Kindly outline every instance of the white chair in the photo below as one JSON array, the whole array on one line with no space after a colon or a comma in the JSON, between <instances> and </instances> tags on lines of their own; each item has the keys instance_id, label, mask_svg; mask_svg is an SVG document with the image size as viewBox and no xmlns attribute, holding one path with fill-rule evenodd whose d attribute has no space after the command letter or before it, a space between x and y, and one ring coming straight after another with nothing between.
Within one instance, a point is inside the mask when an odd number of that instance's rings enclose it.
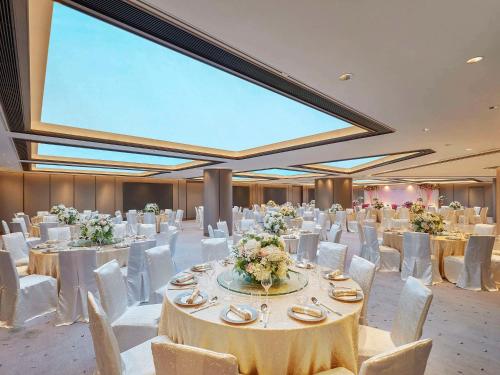
<instances>
[{"instance_id":1,"label":"white chair","mask_svg":"<svg viewBox=\"0 0 500 375\"><path fill-rule=\"evenodd\" d=\"M127 267L123 267L121 270L122 274L126 273L126 277L128 301L130 305L137 303L147 302L150 294L149 283L149 279L145 262L145 252L146 250L156 246L156 240L148 240L146 241L133 242L130 247L129 251Z\"/></svg>"},{"instance_id":2,"label":"white chair","mask_svg":"<svg viewBox=\"0 0 500 375\"><path fill-rule=\"evenodd\" d=\"M359 339L358 350L359 360L363 361L369 358L387 351L392 350L399 346L413 342L421 338L423 327L429 310L433 295L431 290L425 286L417 279L410 276L407 280L400 295L398 307L394 321L390 332L360 324L359 331Z\"/></svg>"},{"instance_id":3,"label":"white chair","mask_svg":"<svg viewBox=\"0 0 500 375\"><path fill-rule=\"evenodd\" d=\"M116 224L120 224L123 223L123 218L121 212L117 211L115 214L115 217L113 218L113 222L116 226Z\"/></svg>"},{"instance_id":4,"label":"white chair","mask_svg":"<svg viewBox=\"0 0 500 375\"><path fill-rule=\"evenodd\" d=\"M474 225L473 234L476 235L494 235L495 233L496 225L488 224L476 224Z\"/></svg>"},{"instance_id":5,"label":"white chair","mask_svg":"<svg viewBox=\"0 0 500 375\"><path fill-rule=\"evenodd\" d=\"M487 219L488 207L474 207L475 213L475 214L472 218L472 222L469 224L485 224L487 223Z\"/></svg>"},{"instance_id":6,"label":"white chair","mask_svg":"<svg viewBox=\"0 0 500 375\"><path fill-rule=\"evenodd\" d=\"M46 223L41 223L39 224L40 228L40 236L41 242L45 242L49 240L48 230L51 228L54 228L58 227L58 223L48 222Z\"/></svg>"},{"instance_id":7,"label":"white chair","mask_svg":"<svg viewBox=\"0 0 500 375\"><path fill-rule=\"evenodd\" d=\"M64 226L62 227L57 227L49 228L48 231L48 239L54 241L70 241L71 239L71 234L70 227L68 226Z\"/></svg>"},{"instance_id":8,"label":"white chair","mask_svg":"<svg viewBox=\"0 0 500 375\"><path fill-rule=\"evenodd\" d=\"M327 229L328 219L327 215L323 212L319 212L317 221L316 230L320 235L320 240L326 240L327 238Z\"/></svg>"},{"instance_id":9,"label":"white chair","mask_svg":"<svg viewBox=\"0 0 500 375\"><path fill-rule=\"evenodd\" d=\"M334 224L338 224L342 229L347 229L347 225L346 220L347 216L346 215L346 211L336 211L335 216L335 220Z\"/></svg>"},{"instance_id":10,"label":"white chair","mask_svg":"<svg viewBox=\"0 0 500 375\"><path fill-rule=\"evenodd\" d=\"M355 220L349 220L347 223L347 230L354 233L357 232L358 228L358 222L361 223L363 223L365 219L366 213L366 211L365 210L361 210L356 213L356 217Z\"/></svg>"},{"instance_id":11,"label":"white chair","mask_svg":"<svg viewBox=\"0 0 500 375\"><path fill-rule=\"evenodd\" d=\"M393 248L379 244L376 229L370 226L363 227L369 255L369 260L376 265L378 270L382 272L399 272L401 261L401 256L399 251Z\"/></svg>"},{"instance_id":12,"label":"white chair","mask_svg":"<svg viewBox=\"0 0 500 375\"><path fill-rule=\"evenodd\" d=\"M156 246L163 246L168 245L169 235L169 233L165 232L159 232L161 233L157 233L155 237L156 242Z\"/></svg>"},{"instance_id":13,"label":"white chair","mask_svg":"<svg viewBox=\"0 0 500 375\"><path fill-rule=\"evenodd\" d=\"M252 229L255 225L255 220L253 219L242 219L241 222L240 227L241 231L248 231Z\"/></svg>"},{"instance_id":14,"label":"white chair","mask_svg":"<svg viewBox=\"0 0 500 375\"><path fill-rule=\"evenodd\" d=\"M388 229L390 228L391 220L395 215L395 210L391 208L383 208L382 211L382 216L381 225L384 229Z\"/></svg>"},{"instance_id":15,"label":"white chair","mask_svg":"<svg viewBox=\"0 0 500 375\"><path fill-rule=\"evenodd\" d=\"M179 231L177 230L173 231L175 232L169 233L168 243L172 258L173 257L174 257L176 253L177 239L178 241Z\"/></svg>"},{"instance_id":16,"label":"white chair","mask_svg":"<svg viewBox=\"0 0 500 375\"><path fill-rule=\"evenodd\" d=\"M9 227L7 223L3 219L2 221L2 226L4 234L10 234L11 232Z\"/></svg>"},{"instance_id":17,"label":"white chair","mask_svg":"<svg viewBox=\"0 0 500 375\"><path fill-rule=\"evenodd\" d=\"M463 215L460 215L458 219L458 223L461 224L469 225L470 224L475 224L474 215L474 208L465 208L464 212L463 210Z\"/></svg>"},{"instance_id":18,"label":"white chair","mask_svg":"<svg viewBox=\"0 0 500 375\"><path fill-rule=\"evenodd\" d=\"M317 260L318 265L322 266L327 267L333 270L338 270L343 273L344 271L347 249L347 245L329 242L320 242L318 253Z\"/></svg>"},{"instance_id":19,"label":"white chair","mask_svg":"<svg viewBox=\"0 0 500 375\"><path fill-rule=\"evenodd\" d=\"M46 215L42 217L42 222L47 223L58 223L59 221L57 215Z\"/></svg>"},{"instance_id":20,"label":"white chair","mask_svg":"<svg viewBox=\"0 0 500 375\"><path fill-rule=\"evenodd\" d=\"M50 214L49 213L48 211L37 211L37 215L38 217L42 217Z\"/></svg>"},{"instance_id":21,"label":"white chair","mask_svg":"<svg viewBox=\"0 0 500 375\"><path fill-rule=\"evenodd\" d=\"M337 224L333 224L330 228L329 232L327 234L327 240L330 242L336 243L340 243L341 235L342 235L342 231L341 227Z\"/></svg>"},{"instance_id":22,"label":"white chair","mask_svg":"<svg viewBox=\"0 0 500 375\"><path fill-rule=\"evenodd\" d=\"M317 256L318 247L319 239L319 234L315 233L303 233L305 234L300 234L297 252L297 258L300 262L302 259L306 259L311 262L316 262Z\"/></svg>"},{"instance_id":23,"label":"white chair","mask_svg":"<svg viewBox=\"0 0 500 375\"><path fill-rule=\"evenodd\" d=\"M155 372L151 348L151 340L149 339L120 353L119 342L110 324L106 313L95 299L92 293L88 293L89 319L90 322L89 326L91 333L97 365L96 374L105 375L155 375Z\"/></svg>"},{"instance_id":24,"label":"white chair","mask_svg":"<svg viewBox=\"0 0 500 375\"><path fill-rule=\"evenodd\" d=\"M121 274L119 265L116 260L112 260L94 271L100 296L100 301L107 316L122 352L146 341L157 335L159 318L161 313L161 304L135 305L128 305L127 300L127 289L125 283Z\"/></svg>"},{"instance_id":25,"label":"white chair","mask_svg":"<svg viewBox=\"0 0 500 375\"><path fill-rule=\"evenodd\" d=\"M150 285L149 303L162 303L169 281L176 273L175 266L172 260L172 256L168 246L156 246L145 251L146 264L147 266Z\"/></svg>"},{"instance_id":26,"label":"white chair","mask_svg":"<svg viewBox=\"0 0 500 375\"><path fill-rule=\"evenodd\" d=\"M181 230L183 230L182 225L183 218L184 212L184 210L180 209L179 208L176 212L175 218L174 225Z\"/></svg>"},{"instance_id":27,"label":"white chair","mask_svg":"<svg viewBox=\"0 0 500 375\"><path fill-rule=\"evenodd\" d=\"M143 216L143 224L151 224L156 225L156 217L154 213L152 212L145 212Z\"/></svg>"},{"instance_id":28,"label":"white chair","mask_svg":"<svg viewBox=\"0 0 500 375\"><path fill-rule=\"evenodd\" d=\"M470 236L465 252L465 256L449 256L444 258L444 270L445 276L450 282L454 283L461 288L477 291L483 290L490 291L497 291L497 289L492 275L491 264L492 253L495 237L493 236Z\"/></svg>"},{"instance_id":29,"label":"white chair","mask_svg":"<svg viewBox=\"0 0 500 375\"><path fill-rule=\"evenodd\" d=\"M405 207L401 207L399 208L398 217L400 219L409 219L410 217L409 213L409 209Z\"/></svg>"},{"instance_id":30,"label":"white chair","mask_svg":"<svg viewBox=\"0 0 500 375\"><path fill-rule=\"evenodd\" d=\"M160 233L164 232L169 233L173 232L178 230L179 229L175 226L169 225L169 223L167 222L161 222L160 225Z\"/></svg>"},{"instance_id":31,"label":"white chair","mask_svg":"<svg viewBox=\"0 0 500 375\"><path fill-rule=\"evenodd\" d=\"M158 336L152 340L151 345L156 373L158 375L239 375L237 357L230 354L226 354L215 352L205 349L173 343L167 336Z\"/></svg>"},{"instance_id":32,"label":"white chair","mask_svg":"<svg viewBox=\"0 0 500 375\"><path fill-rule=\"evenodd\" d=\"M137 232L137 224L138 226L137 212L134 210L128 210L130 211L126 213L127 225L128 232L134 236Z\"/></svg>"},{"instance_id":33,"label":"white chair","mask_svg":"<svg viewBox=\"0 0 500 375\"><path fill-rule=\"evenodd\" d=\"M354 255L351 261L350 267L348 272L352 279L359 284L363 292L364 297L363 300L363 306L360 315L359 324L367 324L367 316L368 302L374 278L376 269L375 265L369 261L363 258Z\"/></svg>"},{"instance_id":34,"label":"white chair","mask_svg":"<svg viewBox=\"0 0 500 375\"><path fill-rule=\"evenodd\" d=\"M439 266L437 258L431 256L430 243L430 237L428 233L410 232L405 232L403 235L403 246L404 252L401 273L402 280L405 281L410 275L418 279L425 285L431 285L442 281L439 271Z\"/></svg>"},{"instance_id":35,"label":"white chair","mask_svg":"<svg viewBox=\"0 0 500 375\"><path fill-rule=\"evenodd\" d=\"M113 233L113 237L117 239L123 239L126 235L126 224L124 223L123 223L114 224L114 225L112 229Z\"/></svg>"},{"instance_id":36,"label":"white chair","mask_svg":"<svg viewBox=\"0 0 500 375\"><path fill-rule=\"evenodd\" d=\"M362 363L358 375L424 375L428 359L432 346L432 339L424 339L403 345L374 356L368 359ZM354 375L352 372L344 368L338 368L322 372L315 375Z\"/></svg>"},{"instance_id":37,"label":"white chair","mask_svg":"<svg viewBox=\"0 0 500 375\"><path fill-rule=\"evenodd\" d=\"M156 225L154 224L138 224L138 229L137 233L138 235L142 235L149 239L153 239L155 237L156 233Z\"/></svg>"},{"instance_id":38,"label":"white chair","mask_svg":"<svg viewBox=\"0 0 500 375\"><path fill-rule=\"evenodd\" d=\"M25 221L23 217L16 217L12 219L13 224L14 223L18 223L20 224L22 233L26 236L24 237L29 237L29 232Z\"/></svg>"},{"instance_id":39,"label":"white chair","mask_svg":"<svg viewBox=\"0 0 500 375\"><path fill-rule=\"evenodd\" d=\"M409 228L410 224L410 223L409 219L397 219L393 218L391 219L390 220L390 227L391 229L402 230L406 230Z\"/></svg>"},{"instance_id":40,"label":"white chair","mask_svg":"<svg viewBox=\"0 0 500 375\"><path fill-rule=\"evenodd\" d=\"M91 292L97 296L97 286L93 272L96 267L96 249L81 250L63 251L58 254L59 264L59 284L60 288L57 309L57 320L56 325L68 325L78 321L83 322L88 322L87 293Z\"/></svg>"},{"instance_id":41,"label":"white chair","mask_svg":"<svg viewBox=\"0 0 500 375\"><path fill-rule=\"evenodd\" d=\"M29 252L28 246L26 240L23 235L19 232L7 234L2 236L3 243L5 248L11 255L16 267L22 267L23 265L26 269L22 271L18 268L18 273L27 274L27 268Z\"/></svg>"},{"instance_id":42,"label":"white chair","mask_svg":"<svg viewBox=\"0 0 500 375\"><path fill-rule=\"evenodd\" d=\"M208 239L202 239L201 244L202 262L206 262L223 259L229 255L229 249L227 243L227 238L210 238Z\"/></svg>"},{"instance_id":43,"label":"white chair","mask_svg":"<svg viewBox=\"0 0 500 375\"><path fill-rule=\"evenodd\" d=\"M219 221L218 223L217 221L217 226L218 230L219 230L223 231L226 237L229 238L230 235L227 223L226 221Z\"/></svg>"},{"instance_id":44,"label":"white chair","mask_svg":"<svg viewBox=\"0 0 500 375\"><path fill-rule=\"evenodd\" d=\"M365 259L369 260L370 258L370 249L367 244L364 232L363 225L362 224L358 222L358 228L357 232L360 245L359 256Z\"/></svg>"},{"instance_id":45,"label":"white chair","mask_svg":"<svg viewBox=\"0 0 500 375\"><path fill-rule=\"evenodd\" d=\"M39 275L34 274L19 278L13 259L8 251L0 250L0 327L11 328L21 326L27 321L32 319L55 311L57 303L57 280L49 276Z\"/></svg>"},{"instance_id":46,"label":"white chair","mask_svg":"<svg viewBox=\"0 0 500 375\"><path fill-rule=\"evenodd\" d=\"M214 232L214 231L213 227L209 224L207 227L208 233L210 238L214 238L215 237Z\"/></svg>"},{"instance_id":47,"label":"white chair","mask_svg":"<svg viewBox=\"0 0 500 375\"><path fill-rule=\"evenodd\" d=\"M301 229L304 230L312 232L315 232L316 230L316 223L313 221L306 220L302 222L302 224Z\"/></svg>"}]
</instances>

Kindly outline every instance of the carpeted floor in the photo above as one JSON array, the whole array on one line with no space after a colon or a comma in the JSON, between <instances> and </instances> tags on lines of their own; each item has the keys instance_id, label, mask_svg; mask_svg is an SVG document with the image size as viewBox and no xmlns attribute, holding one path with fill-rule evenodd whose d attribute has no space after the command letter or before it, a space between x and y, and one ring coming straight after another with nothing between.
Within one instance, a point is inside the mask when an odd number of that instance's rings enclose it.
<instances>
[{"instance_id":1,"label":"carpeted floor","mask_svg":"<svg viewBox=\"0 0 500 375\"><path fill-rule=\"evenodd\" d=\"M425 327L423 336L433 338L433 347L426 373L428 375L461 374L473 375L478 374L500 374L500 292L472 292L456 288L453 284L445 282L432 288L434 297ZM0 375L55 375L92 374L95 366L95 362L91 336L87 325L79 323L68 326L54 327L52 315L32 322L22 329L10 330L0 329ZM399 273L377 273L369 302L369 325L389 330L396 310L400 291L403 285ZM202 234L194 222L186 222L179 238L177 254L175 260L179 270L200 261L200 241ZM349 263L352 255L358 253L359 245L356 234L343 233L341 242L349 246Z\"/></svg>"}]
</instances>

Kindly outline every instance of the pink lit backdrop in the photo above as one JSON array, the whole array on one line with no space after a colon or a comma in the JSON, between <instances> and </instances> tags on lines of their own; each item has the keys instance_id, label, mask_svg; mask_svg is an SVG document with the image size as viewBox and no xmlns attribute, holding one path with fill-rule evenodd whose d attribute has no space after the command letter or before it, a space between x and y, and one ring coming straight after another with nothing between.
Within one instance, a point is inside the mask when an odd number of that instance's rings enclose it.
<instances>
[{"instance_id":1,"label":"pink lit backdrop","mask_svg":"<svg viewBox=\"0 0 500 375\"><path fill-rule=\"evenodd\" d=\"M437 190L428 191L419 189L417 185L396 185L392 186L379 186L378 190L374 191L364 191L364 203L372 203L373 198L377 198L384 203L392 204L392 203L400 205L407 201L415 202L420 196L423 200L425 205L434 204L432 205L438 206L439 191Z\"/></svg>"}]
</instances>

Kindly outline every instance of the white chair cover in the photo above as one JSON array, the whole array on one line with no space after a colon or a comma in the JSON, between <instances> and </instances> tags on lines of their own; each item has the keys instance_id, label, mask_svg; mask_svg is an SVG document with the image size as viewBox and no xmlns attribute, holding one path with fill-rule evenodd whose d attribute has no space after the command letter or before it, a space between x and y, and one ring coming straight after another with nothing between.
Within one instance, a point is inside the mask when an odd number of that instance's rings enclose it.
<instances>
[{"instance_id":1,"label":"white chair cover","mask_svg":"<svg viewBox=\"0 0 500 375\"><path fill-rule=\"evenodd\" d=\"M70 241L71 239L71 234L70 227L68 226L64 226L62 227L58 227L48 228L48 238L49 240L58 241Z\"/></svg>"},{"instance_id":2,"label":"white chair cover","mask_svg":"<svg viewBox=\"0 0 500 375\"><path fill-rule=\"evenodd\" d=\"M182 230L182 223L184 212L184 210L180 209L179 208L176 212L174 225L178 227L178 228Z\"/></svg>"},{"instance_id":3,"label":"white chair cover","mask_svg":"<svg viewBox=\"0 0 500 375\"><path fill-rule=\"evenodd\" d=\"M29 251L27 243L22 233L18 232L7 234L2 236L3 243L6 250L11 253L11 256L16 266L24 265L28 263L28 259Z\"/></svg>"},{"instance_id":4,"label":"white chair cover","mask_svg":"<svg viewBox=\"0 0 500 375\"><path fill-rule=\"evenodd\" d=\"M157 375L239 375L237 358L232 355L219 353L199 348L173 343L165 336L159 336L152 340L152 350L156 374Z\"/></svg>"},{"instance_id":5,"label":"white chair cover","mask_svg":"<svg viewBox=\"0 0 500 375\"><path fill-rule=\"evenodd\" d=\"M400 219L408 219L410 218L409 213L409 209L405 207L401 207L399 208L398 217Z\"/></svg>"},{"instance_id":6,"label":"white chair cover","mask_svg":"<svg viewBox=\"0 0 500 375\"><path fill-rule=\"evenodd\" d=\"M58 227L58 223L52 222L45 222L39 224L40 228L40 236L41 242L45 242L50 239L49 238L48 233L48 229Z\"/></svg>"},{"instance_id":7,"label":"white chair cover","mask_svg":"<svg viewBox=\"0 0 500 375\"><path fill-rule=\"evenodd\" d=\"M156 241L156 246L163 246L168 245L169 239L169 233L165 232L159 232L161 233L157 233L155 237Z\"/></svg>"},{"instance_id":8,"label":"white chair cover","mask_svg":"<svg viewBox=\"0 0 500 375\"><path fill-rule=\"evenodd\" d=\"M146 262L150 283L150 288L149 303L162 303L169 281L176 273L170 250L168 246L156 246L145 251Z\"/></svg>"},{"instance_id":9,"label":"white chair cover","mask_svg":"<svg viewBox=\"0 0 500 375\"><path fill-rule=\"evenodd\" d=\"M32 319L55 311L57 303L57 281L53 278L49 276L39 275L29 275L19 279L14 262L8 251L0 250L0 327L10 328L21 326L27 321Z\"/></svg>"},{"instance_id":10,"label":"white chair cover","mask_svg":"<svg viewBox=\"0 0 500 375\"><path fill-rule=\"evenodd\" d=\"M432 339L425 339L419 341L413 342L382 353L368 359L361 365L359 375L424 375L428 359L432 346Z\"/></svg>"},{"instance_id":11,"label":"white chair cover","mask_svg":"<svg viewBox=\"0 0 500 375\"><path fill-rule=\"evenodd\" d=\"M100 301L112 327L120 348L121 353L122 352L156 336L158 331L158 322L161 311L161 304L139 305L127 306L127 288L122 276L118 262L116 260L112 260L94 271L100 296Z\"/></svg>"},{"instance_id":12,"label":"white chair cover","mask_svg":"<svg viewBox=\"0 0 500 375\"><path fill-rule=\"evenodd\" d=\"M152 224L156 225L156 218L154 213L152 212L145 212L143 216L143 223L146 224Z\"/></svg>"},{"instance_id":13,"label":"white chair cover","mask_svg":"<svg viewBox=\"0 0 500 375\"><path fill-rule=\"evenodd\" d=\"M126 235L126 224L124 223L117 223L119 224L115 224L112 229L113 231L113 237L119 239L123 239Z\"/></svg>"},{"instance_id":14,"label":"white chair cover","mask_svg":"<svg viewBox=\"0 0 500 375\"><path fill-rule=\"evenodd\" d=\"M433 285L433 265L431 261L430 244L430 237L428 233L410 232L405 232L403 235L403 242L404 256L402 264L401 275L402 280L405 281L410 275L422 281L426 285ZM439 274L439 269L436 269L437 273ZM436 265L438 267L437 262Z\"/></svg>"},{"instance_id":15,"label":"white chair cover","mask_svg":"<svg viewBox=\"0 0 500 375\"><path fill-rule=\"evenodd\" d=\"M390 220L390 228L393 229L406 230L409 228L410 224L409 219L397 219L393 218L391 219Z\"/></svg>"},{"instance_id":16,"label":"white chair cover","mask_svg":"<svg viewBox=\"0 0 500 375\"><path fill-rule=\"evenodd\" d=\"M217 228L222 231L224 232L226 237L229 237L230 235L227 223L226 221L221 221L217 222Z\"/></svg>"},{"instance_id":17,"label":"white chair cover","mask_svg":"<svg viewBox=\"0 0 500 375\"><path fill-rule=\"evenodd\" d=\"M243 219L242 221L241 219L240 229L243 231L247 231L253 229L253 228L255 224L255 220L253 219Z\"/></svg>"},{"instance_id":18,"label":"white chair cover","mask_svg":"<svg viewBox=\"0 0 500 375\"><path fill-rule=\"evenodd\" d=\"M45 215L44 217L43 215L42 221L45 223L58 223L58 217L55 215Z\"/></svg>"},{"instance_id":19,"label":"white chair cover","mask_svg":"<svg viewBox=\"0 0 500 375\"><path fill-rule=\"evenodd\" d=\"M224 231L217 229L216 228L213 232L214 234L214 238L225 238L227 239L226 233Z\"/></svg>"},{"instance_id":20,"label":"white chair cover","mask_svg":"<svg viewBox=\"0 0 500 375\"><path fill-rule=\"evenodd\" d=\"M383 208L382 211L382 219L381 224L384 229L386 229L390 228L391 219L395 216L395 210L394 210L391 208Z\"/></svg>"},{"instance_id":21,"label":"white chair cover","mask_svg":"<svg viewBox=\"0 0 500 375\"><path fill-rule=\"evenodd\" d=\"M207 227L209 236L210 238L214 238L215 237L213 227L209 224Z\"/></svg>"},{"instance_id":22,"label":"white chair cover","mask_svg":"<svg viewBox=\"0 0 500 375\"><path fill-rule=\"evenodd\" d=\"M370 259L370 249L367 244L364 232L363 225L362 224L358 222L357 224L358 226L358 230L357 230L359 242L360 242L360 249L359 253L360 257L361 257L368 260Z\"/></svg>"},{"instance_id":23,"label":"white chair cover","mask_svg":"<svg viewBox=\"0 0 500 375\"><path fill-rule=\"evenodd\" d=\"M327 240L330 242L336 243L340 243L341 235L342 235L342 231L341 227L337 224L333 224L330 228L330 230L327 234Z\"/></svg>"},{"instance_id":24,"label":"white chair cover","mask_svg":"<svg viewBox=\"0 0 500 375\"><path fill-rule=\"evenodd\" d=\"M377 232L375 228L370 226L364 226L364 232L367 246L369 250L369 260L376 265L378 270L382 272L399 272L401 260L400 252L397 250L384 245L380 245L377 236Z\"/></svg>"},{"instance_id":25,"label":"white chair cover","mask_svg":"<svg viewBox=\"0 0 500 375\"><path fill-rule=\"evenodd\" d=\"M317 263L322 266L327 267L333 270L338 270L343 273L344 271L347 249L347 245L329 242L320 242L318 253Z\"/></svg>"},{"instance_id":26,"label":"white chair cover","mask_svg":"<svg viewBox=\"0 0 500 375\"><path fill-rule=\"evenodd\" d=\"M301 230L306 230L311 232L315 232L316 228L316 223L313 221L306 220L302 222Z\"/></svg>"},{"instance_id":27,"label":"white chair cover","mask_svg":"<svg viewBox=\"0 0 500 375\"><path fill-rule=\"evenodd\" d=\"M25 221L23 217L16 217L12 219L13 224L14 223L19 223L21 227L22 232L26 237L28 234L28 229Z\"/></svg>"},{"instance_id":28,"label":"white chair cover","mask_svg":"<svg viewBox=\"0 0 500 375\"><path fill-rule=\"evenodd\" d=\"M476 235L494 235L495 233L496 225L488 224L476 224L474 225L473 234Z\"/></svg>"},{"instance_id":29,"label":"white chair cover","mask_svg":"<svg viewBox=\"0 0 500 375\"><path fill-rule=\"evenodd\" d=\"M202 262L207 262L215 260L223 259L229 255L229 251L226 238L211 238L207 239L202 239L201 242Z\"/></svg>"},{"instance_id":30,"label":"white chair cover","mask_svg":"<svg viewBox=\"0 0 500 375\"><path fill-rule=\"evenodd\" d=\"M335 216L335 222L333 223L340 225L340 226L343 230L346 229L347 229L346 217L346 211L336 211Z\"/></svg>"},{"instance_id":31,"label":"white chair cover","mask_svg":"<svg viewBox=\"0 0 500 375\"><path fill-rule=\"evenodd\" d=\"M138 224L138 235L143 235L147 237L148 239L152 239L155 237L156 233L156 225L154 224Z\"/></svg>"},{"instance_id":32,"label":"white chair cover","mask_svg":"<svg viewBox=\"0 0 500 375\"><path fill-rule=\"evenodd\" d=\"M349 274L353 280L359 284L363 292L364 297L363 302L363 306L360 315L360 324L367 324L367 316L368 302L375 274L376 268L374 264L363 258L354 255L351 261L349 269Z\"/></svg>"},{"instance_id":33,"label":"white chair cover","mask_svg":"<svg viewBox=\"0 0 500 375\"><path fill-rule=\"evenodd\" d=\"M49 213L48 211L37 211L37 215L38 217L42 217L50 214Z\"/></svg>"},{"instance_id":34,"label":"white chair cover","mask_svg":"<svg viewBox=\"0 0 500 375\"><path fill-rule=\"evenodd\" d=\"M176 253L176 249L179 233L178 229L173 232L169 233L169 246L170 252L172 257L174 257Z\"/></svg>"},{"instance_id":35,"label":"white chair cover","mask_svg":"<svg viewBox=\"0 0 500 375\"><path fill-rule=\"evenodd\" d=\"M56 325L68 325L77 321L88 322L87 295L90 292L97 296L97 286L93 272L96 268L96 250L92 249L81 250L63 251L59 253L59 286L60 286L57 310L57 321Z\"/></svg>"},{"instance_id":36,"label":"white chair cover","mask_svg":"<svg viewBox=\"0 0 500 375\"><path fill-rule=\"evenodd\" d=\"M137 232L137 223L138 225L137 212L131 212L136 210L128 210L130 211L126 213L128 232L133 235L135 235Z\"/></svg>"},{"instance_id":37,"label":"white chair cover","mask_svg":"<svg viewBox=\"0 0 500 375\"><path fill-rule=\"evenodd\" d=\"M2 225L4 234L10 234L10 229L7 223L3 220L2 221Z\"/></svg>"},{"instance_id":38,"label":"white chair cover","mask_svg":"<svg viewBox=\"0 0 500 375\"><path fill-rule=\"evenodd\" d=\"M300 234L299 238L299 242L297 252L297 260L301 260L305 258L312 262L316 262L317 256L318 247L319 239L319 234L315 233L303 233L305 234Z\"/></svg>"},{"instance_id":39,"label":"white chair cover","mask_svg":"<svg viewBox=\"0 0 500 375\"><path fill-rule=\"evenodd\" d=\"M128 297L128 301L130 305L140 302L147 302L150 294L149 285L149 279L145 262L145 252L146 250L156 246L156 240L146 240L148 241L133 242L130 247L127 268L127 274L126 278L127 282Z\"/></svg>"}]
</instances>

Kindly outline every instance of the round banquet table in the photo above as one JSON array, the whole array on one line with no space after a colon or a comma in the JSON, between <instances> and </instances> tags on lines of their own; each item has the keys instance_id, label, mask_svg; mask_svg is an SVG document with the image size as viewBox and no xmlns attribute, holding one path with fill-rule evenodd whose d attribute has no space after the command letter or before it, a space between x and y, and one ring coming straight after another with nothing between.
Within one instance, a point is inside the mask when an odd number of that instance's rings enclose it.
<instances>
[{"instance_id":1,"label":"round banquet table","mask_svg":"<svg viewBox=\"0 0 500 375\"><path fill-rule=\"evenodd\" d=\"M431 254L435 256L439 259L439 264L440 274L444 277L444 258L448 256L464 256L466 245L468 241L467 239L450 239L445 236L432 236L431 234L430 239ZM403 235L396 232L383 232L383 245L391 247L401 252L401 261L404 257L403 240Z\"/></svg>"},{"instance_id":2,"label":"round banquet table","mask_svg":"<svg viewBox=\"0 0 500 375\"><path fill-rule=\"evenodd\" d=\"M195 308L178 306L173 301L176 296L186 290L168 290L163 302L163 310L159 325L159 335L167 335L175 342L235 355L238 360L240 374L310 374L341 366L357 374L358 321L363 302L345 303L334 300L328 296L327 288L321 288L318 283L328 284L328 280L320 279L310 273L308 285L301 291L285 295L269 297L270 316L267 329L259 320L243 325L233 325L225 323L219 316L222 309L229 304L250 304L256 297L227 291L207 276L200 276L201 290L205 290L204 285L211 285L214 289L210 296L217 295L220 303L190 315ZM288 317L287 309L298 302L298 295L309 300L313 296L334 310L344 315L342 317L330 312L324 321L317 323L304 323ZM359 284L350 280L335 283L348 287L359 288ZM228 270L231 266L223 267L217 264L216 274ZM231 295L231 301L224 300L227 295ZM256 305L265 300L265 295ZM305 274L312 272L299 270Z\"/></svg>"},{"instance_id":3,"label":"round banquet table","mask_svg":"<svg viewBox=\"0 0 500 375\"><path fill-rule=\"evenodd\" d=\"M158 234L160 231L160 223L163 222L168 222L169 220L169 215L165 213L160 214L156 215L155 214L156 224L156 230ZM139 214L138 213L137 218L138 223L143 223L144 217L144 215L143 214Z\"/></svg>"},{"instance_id":4,"label":"round banquet table","mask_svg":"<svg viewBox=\"0 0 500 375\"><path fill-rule=\"evenodd\" d=\"M47 253L43 250L31 249L29 253L29 259L28 274L37 274L51 276L59 280L59 266L58 251ZM129 251L130 247L116 248L112 245L108 245L106 246L102 246L100 250L97 251L97 265L98 267L116 258L121 267L127 265ZM60 250L61 251L69 251L76 250L89 249L91 248L80 247Z\"/></svg>"}]
</instances>

